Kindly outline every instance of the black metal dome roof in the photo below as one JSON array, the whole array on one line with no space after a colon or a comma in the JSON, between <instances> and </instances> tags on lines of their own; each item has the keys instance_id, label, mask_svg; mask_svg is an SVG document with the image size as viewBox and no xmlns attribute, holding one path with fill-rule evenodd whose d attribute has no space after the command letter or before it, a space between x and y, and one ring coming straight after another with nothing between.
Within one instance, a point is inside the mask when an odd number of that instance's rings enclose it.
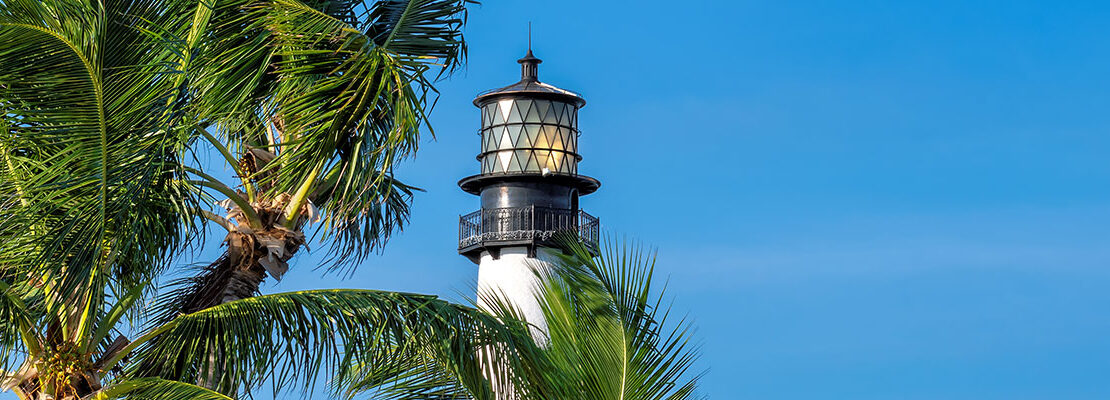
<instances>
[{"instance_id":1,"label":"black metal dome roof","mask_svg":"<svg viewBox=\"0 0 1110 400\"><path fill-rule=\"evenodd\" d=\"M530 48L525 57L518 60L522 67L521 81L508 86L483 92L478 95L472 103L476 106L480 106L497 98L505 96L517 96L524 95L539 98L547 98L572 103L579 109L587 103L579 94L538 81L538 64L542 63L541 59L534 57Z\"/></svg>"}]
</instances>

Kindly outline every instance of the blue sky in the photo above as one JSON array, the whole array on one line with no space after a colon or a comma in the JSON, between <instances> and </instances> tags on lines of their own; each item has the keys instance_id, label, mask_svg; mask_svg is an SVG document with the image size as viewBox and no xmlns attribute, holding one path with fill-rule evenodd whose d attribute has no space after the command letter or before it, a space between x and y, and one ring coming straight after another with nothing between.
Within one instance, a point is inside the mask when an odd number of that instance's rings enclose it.
<instances>
[{"instance_id":1,"label":"blue sky","mask_svg":"<svg viewBox=\"0 0 1110 400\"><path fill-rule=\"evenodd\" d=\"M703 392L718 399L1101 399L1110 397L1110 291L1110 112L1110 4L1098 2L964 1L897 2L693 1L638 1L489 2L473 9L466 32L470 47L469 67L439 85L442 95L432 117L437 135L400 174L428 191L417 198L412 224L348 281L318 277L311 256L300 258L289 278L270 290L336 286L419 291L456 298L471 291L477 267L455 253L458 215L478 208L478 200L455 187L457 179L476 173L479 113L469 102L477 92L515 82L526 43L526 23L532 20L541 80L582 93L590 103L581 111L581 172L601 179L603 187L581 202L612 233L627 235L659 248L660 274L668 278L676 309L694 318L703 347Z\"/></svg>"},{"instance_id":2,"label":"blue sky","mask_svg":"<svg viewBox=\"0 0 1110 400\"><path fill-rule=\"evenodd\" d=\"M581 200L610 233L627 235L659 249L659 275L669 279L675 310L691 315L704 351L702 392L718 399L1099 399L1110 397L1110 196L1110 4L1104 2L966 1L571 1L489 1L472 9L468 26L469 66L438 86L442 94L431 118L437 134L399 174L427 191L417 196L412 224L346 281L311 270L321 254L299 255L285 281L265 287L267 292L326 287L372 288L432 293L458 300L470 294L478 268L456 253L457 215L478 209L478 199L457 189L456 180L477 173L479 111L469 103L479 91L516 82L531 20L541 80L582 93L589 103L580 113L582 172L602 180L602 190Z\"/></svg>"}]
</instances>

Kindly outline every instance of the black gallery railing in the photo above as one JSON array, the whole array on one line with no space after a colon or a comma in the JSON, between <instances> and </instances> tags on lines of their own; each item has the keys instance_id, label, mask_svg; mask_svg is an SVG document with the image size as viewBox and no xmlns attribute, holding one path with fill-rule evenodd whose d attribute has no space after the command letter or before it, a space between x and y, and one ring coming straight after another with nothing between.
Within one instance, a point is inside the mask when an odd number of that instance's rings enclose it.
<instances>
[{"instance_id":1,"label":"black gallery railing","mask_svg":"<svg viewBox=\"0 0 1110 400\"><path fill-rule=\"evenodd\" d=\"M536 206L484 209L460 216L459 233L459 248L462 249L486 242L500 242L534 240L534 241L551 240L557 232L568 231L576 233L584 242L596 245L599 239L599 219L583 211L552 208Z\"/></svg>"}]
</instances>

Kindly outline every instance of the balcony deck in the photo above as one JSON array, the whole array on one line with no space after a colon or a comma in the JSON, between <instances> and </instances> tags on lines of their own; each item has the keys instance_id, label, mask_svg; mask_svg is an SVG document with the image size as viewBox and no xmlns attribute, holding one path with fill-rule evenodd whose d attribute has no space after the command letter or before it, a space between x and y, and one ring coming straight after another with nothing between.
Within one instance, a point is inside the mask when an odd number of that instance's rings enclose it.
<instances>
[{"instance_id":1,"label":"balcony deck","mask_svg":"<svg viewBox=\"0 0 1110 400\"><path fill-rule=\"evenodd\" d=\"M553 240L558 232L570 232L592 247L596 247L599 239L599 219L583 211L533 206L521 207L485 209L460 216L458 252L476 259L475 253L485 248L524 245L532 247L539 245L554 245Z\"/></svg>"}]
</instances>

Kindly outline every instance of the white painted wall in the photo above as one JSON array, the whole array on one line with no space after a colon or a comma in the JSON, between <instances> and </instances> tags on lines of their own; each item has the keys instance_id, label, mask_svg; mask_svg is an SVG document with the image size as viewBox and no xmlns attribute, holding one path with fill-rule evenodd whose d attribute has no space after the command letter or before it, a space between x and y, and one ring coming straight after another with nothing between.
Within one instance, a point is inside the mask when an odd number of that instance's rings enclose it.
<instances>
[{"instance_id":1,"label":"white painted wall","mask_svg":"<svg viewBox=\"0 0 1110 400\"><path fill-rule=\"evenodd\" d=\"M499 294L520 310L526 320L533 325L532 336L539 342L546 342L547 324L535 295L542 286L542 282L534 271L538 269L550 269L555 258L549 249L541 248L537 249L537 258L528 257L527 247L510 247L501 249L500 258L495 260L488 252L482 252L479 266L478 287L479 298L478 305L481 309L492 310L482 293Z\"/></svg>"}]
</instances>

